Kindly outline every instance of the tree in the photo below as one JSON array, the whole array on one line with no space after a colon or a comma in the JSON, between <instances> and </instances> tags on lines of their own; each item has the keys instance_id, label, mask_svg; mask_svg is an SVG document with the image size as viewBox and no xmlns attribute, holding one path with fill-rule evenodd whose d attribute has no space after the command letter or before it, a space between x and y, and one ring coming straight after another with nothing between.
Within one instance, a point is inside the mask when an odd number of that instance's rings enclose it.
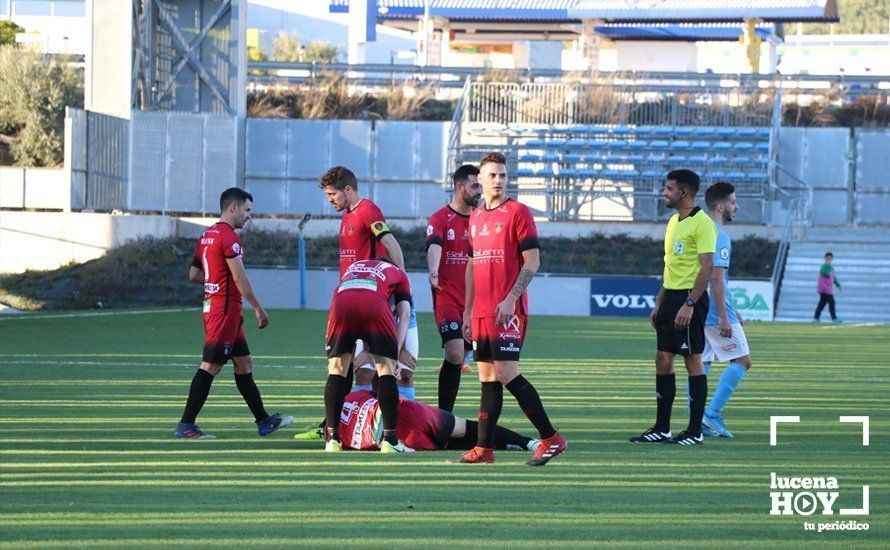
<instances>
[{"instance_id":1,"label":"tree","mask_svg":"<svg viewBox=\"0 0 890 550\"><path fill-rule=\"evenodd\" d=\"M46 56L30 48L19 48L7 45L0 47L0 139L11 146L11 153L16 166L52 166L60 164L63 159L64 114L66 106L82 108L84 92L83 75L67 58Z\"/></svg>"},{"instance_id":2,"label":"tree","mask_svg":"<svg viewBox=\"0 0 890 550\"><path fill-rule=\"evenodd\" d=\"M838 0L840 16L840 22L834 25L834 34L886 34L888 30L888 18L890 18L890 3L886 0ZM827 34L831 31L829 24L823 23L804 24L804 34ZM794 26L789 26L788 31L794 33Z\"/></svg>"},{"instance_id":3,"label":"tree","mask_svg":"<svg viewBox=\"0 0 890 550\"><path fill-rule=\"evenodd\" d=\"M304 44L296 33L289 34L279 30L278 36L272 40L272 56L275 61L315 63L335 63L340 52L338 47L323 41L309 41Z\"/></svg>"},{"instance_id":4,"label":"tree","mask_svg":"<svg viewBox=\"0 0 890 550\"><path fill-rule=\"evenodd\" d=\"M26 30L12 21L0 21L0 45L10 45L15 44L16 34L25 32Z\"/></svg>"}]
</instances>

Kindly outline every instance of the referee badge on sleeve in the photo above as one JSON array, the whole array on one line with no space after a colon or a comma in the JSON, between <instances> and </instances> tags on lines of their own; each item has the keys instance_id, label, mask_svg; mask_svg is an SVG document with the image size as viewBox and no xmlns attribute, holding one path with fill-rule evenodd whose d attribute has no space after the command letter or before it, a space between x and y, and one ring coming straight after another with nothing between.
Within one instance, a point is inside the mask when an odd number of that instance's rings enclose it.
<instances>
[{"instance_id":1,"label":"referee badge on sleeve","mask_svg":"<svg viewBox=\"0 0 890 550\"><path fill-rule=\"evenodd\" d=\"M725 247L720 249L720 255L721 259L726 260L729 258L729 250Z\"/></svg>"}]
</instances>

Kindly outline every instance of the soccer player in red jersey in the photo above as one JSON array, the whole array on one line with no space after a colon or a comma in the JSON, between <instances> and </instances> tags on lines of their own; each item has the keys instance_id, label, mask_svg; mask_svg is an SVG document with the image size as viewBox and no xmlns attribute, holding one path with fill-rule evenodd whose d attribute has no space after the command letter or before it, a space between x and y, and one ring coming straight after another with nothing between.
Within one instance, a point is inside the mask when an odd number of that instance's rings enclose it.
<instances>
[{"instance_id":1,"label":"soccer player in red jersey","mask_svg":"<svg viewBox=\"0 0 890 550\"><path fill-rule=\"evenodd\" d=\"M341 277L352 263L359 260L387 258L405 272L403 253L400 246L390 229L382 212L374 202L361 196L355 173L342 166L330 168L323 176L319 184L336 210L343 213L339 234L339 264ZM371 357L366 353L362 353L364 346L360 343L355 356L355 381L358 388L369 389L374 370ZM400 361L398 379L400 395L413 399L414 393L413 372L404 361ZM415 358L418 354L418 338L413 307L411 313L413 330L409 331L407 348ZM346 377L352 382L352 371Z\"/></svg>"},{"instance_id":2,"label":"soccer player in red jersey","mask_svg":"<svg viewBox=\"0 0 890 550\"><path fill-rule=\"evenodd\" d=\"M398 438L415 451L432 451L448 449L469 449L476 445L477 439L478 423L454 415L450 412L417 401L399 400ZM380 423L378 417L379 406L376 392L360 390L348 394L344 401L338 428L342 449L369 451L379 450L378 446ZM495 436L495 448L501 449L534 451L541 444L540 440L532 439L497 425Z\"/></svg>"},{"instance_id":3,"label":"soccer player in red jersey","mask_svg":"<svg viewBox=\"0 0 890 550\"><path fill-rule=\"evenodd\" d=\"M454 192L451 202L430 217L426 233L427 261L432 292L435 318L440 334L445 357L439 372L438 393L438 408L452 412L458 392L467 343L461 329L464 309L466 268L469 257L469 217L481 198L481 186L478 180L479 169L471 165L464 165L456 170L452 178Z\"/></svg>"},{"instance_id":4,"label":"soccer player in red jersey","mask_svg":"<svg viewBox=\"0 0 890 550\"><path fill-rule=\"evenodd\" d=\"M341 277L331 305L326 333L326 348L329 360L328 375L324 396L327 426L338 426L346 391L346 374L352 359L357 340L362 340L368 352L374 356L379 380L379 401L383 427L380 451L385 452L411 452L411 449L398 440L397 433L399 396L395 374L400 354L404 349L410 315L411 293L407 275L399 267L381 260L361 260L352 263ZM326 447L326 452L336 452L342 449L338 431L331 431ZM390 307L390 298L395 300L398 323L394 322Z\"/></svg>"},{"instance_id":5,"label":"soccer player in red jersey","mask_svg":"<svg viewBox=\"0 0 890 550\"><path fill-rule=\"evenodd\" d=\"M215 437L205 433L194 422L205 402L214 378L229 359L233 360L236 386L256 419L259 435L266 436L294 421L292 416L283 417L279 414L269 415L265 410L261 396L252 376L253 363L243 330L242 297L253 307L260 330L269 326L269 318L256 296L242 263L243 248L235 229L241 229L251 218L253 197L242 189L230 188L223 192L220 198L221 215L219 221L204 232L200 238L189 274L189 280L204 284L203 320L206 335L202 362L192 381L185 409L180 422L174 433L176 438L207 439Z\"/></svg>"},{"instance_id":6,"label":"soccer player in red jersey","mask_svg":"<svg viewBox=\"0 0 890 550\"><path fill-rule=\"evenodd\" d=\"M477 446L451 462L466 463L494 463L494 429L501 412L504 386L513 394L525 414L539 432L542 442L526 465L541 466L566 449L566 441L552 426L536 390L519 372L519 358L526 332L528 317L527 289L540 265L540 253L536 227L530 210L524 205L506 196L507 182L506 157L499 153L487 153L480 162L480 176L485 204L474 211L470 219L470 259L466 271L466 305L463 318L463 329L466 337L473 340L482 389Z\"/></svg>"}]
</instances>

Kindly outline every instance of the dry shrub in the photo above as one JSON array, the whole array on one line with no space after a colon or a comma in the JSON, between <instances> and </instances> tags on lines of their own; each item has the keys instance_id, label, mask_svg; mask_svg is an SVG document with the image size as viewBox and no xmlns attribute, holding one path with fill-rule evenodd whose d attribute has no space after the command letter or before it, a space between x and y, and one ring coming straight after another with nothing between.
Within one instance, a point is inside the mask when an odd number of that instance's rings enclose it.
<instances>
[{"instance_id":1,"label":"dry shrub","mask_svg":"<svg viewBox=\"0 0 890 550\"><path fill-rule=\"evenodd\" d=\"M385 119L390 120L420 120L423 104L435 98L435 93L431 85L427 84L417 87L406 84L398 85L392 84L385 92L381 99L385 104Z\"/></svg>"}]
</instances>

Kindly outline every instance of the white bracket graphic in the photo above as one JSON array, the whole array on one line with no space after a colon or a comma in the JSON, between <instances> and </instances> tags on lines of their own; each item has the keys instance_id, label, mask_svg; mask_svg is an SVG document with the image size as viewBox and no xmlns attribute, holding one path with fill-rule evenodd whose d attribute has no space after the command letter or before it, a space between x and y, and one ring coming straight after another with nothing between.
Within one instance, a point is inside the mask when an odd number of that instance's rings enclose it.
<instances>
[{"instance_id":1,"label":"white bracket graphic","mask_svg":"<svg viewBox=\"0 0 890 550\"><path fill-rule=\"evenodd\" d=\"M839 512L840 515L869 515L869 485L862 485L862 508L858 509L840 509Z\"/></svg>"},{"instance_id":2,"label":"white bracket graphic","mask_svg":"<svg viewBox=\"0 0 890 550\"><path fill-rule=\"evenodd\" d=\"M782 423L800 423L800 416L770 416L770 446L777 446L777 424Z\"/></svg>"},{"instance_id":3,"label":"white bracket graphic","mask_svg":"<svg viewBox=\"0 0 890 550\"><path fill-rule=\"evenodd\" d=\"M842 423L862 423L862 446L869 446L869 416L840 416L838 420ZM867 486L865 489L867 495Z\"/></svg>"}]
</instances>

